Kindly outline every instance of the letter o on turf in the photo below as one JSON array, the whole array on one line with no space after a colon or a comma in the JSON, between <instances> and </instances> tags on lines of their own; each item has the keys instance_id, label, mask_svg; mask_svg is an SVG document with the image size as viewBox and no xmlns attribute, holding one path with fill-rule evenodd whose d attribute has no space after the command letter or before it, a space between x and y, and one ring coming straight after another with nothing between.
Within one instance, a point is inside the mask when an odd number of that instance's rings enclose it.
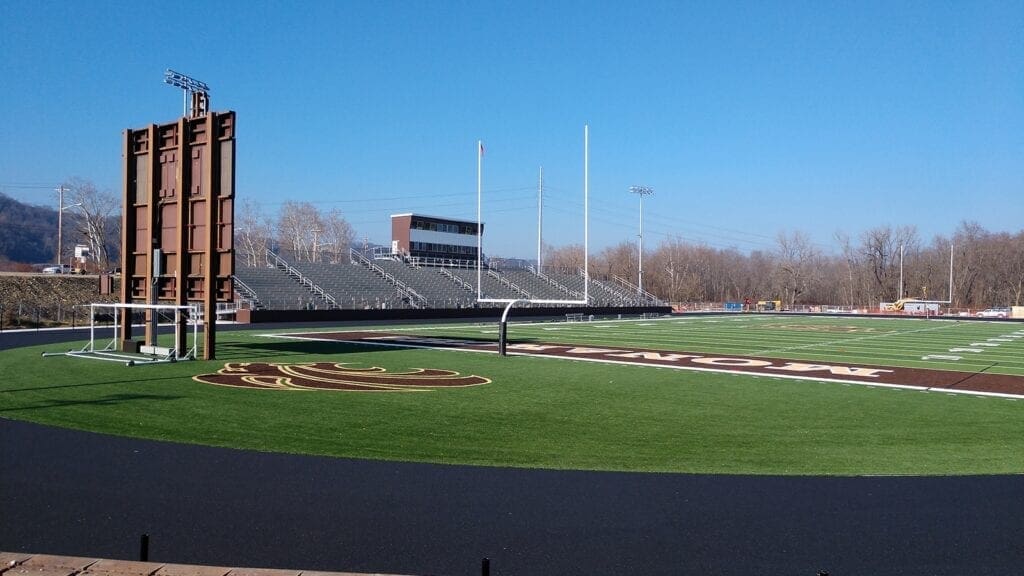
<instances>
[{"instance_id":1,"label":"letter o on turf","mask_svg":"<svg viewBox=\"0 0 1024 576\"><path fill-rule=\"evenodd\" d=\"M736 367L762 367L769 366L773 363L767 361L741 358L701 358L692 360L693 363L705 364L717 366Z\"/></svg>"}]
</instances>

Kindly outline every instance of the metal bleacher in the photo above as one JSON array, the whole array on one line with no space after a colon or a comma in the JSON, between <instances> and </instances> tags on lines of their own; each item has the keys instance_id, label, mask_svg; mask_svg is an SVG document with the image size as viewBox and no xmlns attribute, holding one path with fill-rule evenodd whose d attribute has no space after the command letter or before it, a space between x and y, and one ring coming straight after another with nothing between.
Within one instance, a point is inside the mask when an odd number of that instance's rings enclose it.
<instances>
[{"instance_id":1,"label":"metal bleacher","mask_svg":"<svg viewBox=\"0 0 1024 576\"><path fill-rule=\"evenodd\" d=\"M603 283L591 278L588 288L590 304L596 306L625 306L631 303L619 294L611 290ZM564 285L575 293L583 294L585 287L584 277L580 274L571 274L560 271L545 271L544 274L559 284Z\"/></svg>"},{"instance_id":2,"label":"metal bleacher","mask_svg":"<svg viewBox=\"0 0 1024 576\"><path fill-rule=\"evenodd\" d=\"M314 281L333 297L339 308L350 309L363 309L408 307L408 303L396 289L396 287L363 266L351 263L296 262L292 264L305 275Z\"/></svg>"},{"instance_id":3,"label":"metal bleacher","mask_svg":"<svg viewBox=\"0 0 1024 576\"><path fill-rule=\"evenodd\" d=\"M260 266L240 266L236 268L239 296L252 302L259 308L286 310L305 309L460 308L477 306L477 268L463 266L428 265L423 262L403 259L395 255L371 258L352 249L349 263L308 262L293 254L267 252L265 258L260 257ZM483 269L479 279L483 299L582 300L584 291L583 274L546 269L542 272L529 268ZM614 276L610 281L591 278L589 285L590 305L611 307L660 304L655 297Z\"/></svg>"},{"instance_id":4,"label":"metal bleacher","mask_svg":"<svg viewBox=\"0 0 1024 576\"><path fill-rule=\"evenodd\" d=\"M561 300L583 300L583 293L575 291L551 278L545 275L540 275L532 269L516 268L501 271L501 275L507 278L530 293L536 299Z\"/></svg>"},{"instance_id":5,"label":"metal bleacher","mask_svg":"<svg viewBox=\"0 0 1024 576\"><path fill-rule=\"evenodd\" d=\"M310 308L326 308L331 305L324 299L291 276L287 271L275 266L264 266L254 267L239 266L235 271L235 275L253 294L246 295L260 308L290 310Z\"/></svg>"},{"instance_id":6,"label":"metal bleacher","mask_svg":"<svg viewBox=\"0 0 1024 576\"><path fill-rule=\"evenodd\" d=\"M412 287L423 297L427 306L433 308L459 308L472 306L476 297L475 292L440 272L441 268L429 266L414 266L395 259L375 259L373 262L395 278Z\"/></svg>"},{"instance_id":7,"label":"metal bleacher","mask_svg":"<svg viewBox=\"0 0 1024 576\"><path fill-rule=\"evenodd\" d=\"M480 287L483 298L506 299L519 299L530 298L531 296L528 292L517 289L501 281L500 276L496 276L483 271L480 275ZM447 270L454 276L471 286L477 287L477 269L459 268L451 268Z\"/></svg>"}]
</instances>

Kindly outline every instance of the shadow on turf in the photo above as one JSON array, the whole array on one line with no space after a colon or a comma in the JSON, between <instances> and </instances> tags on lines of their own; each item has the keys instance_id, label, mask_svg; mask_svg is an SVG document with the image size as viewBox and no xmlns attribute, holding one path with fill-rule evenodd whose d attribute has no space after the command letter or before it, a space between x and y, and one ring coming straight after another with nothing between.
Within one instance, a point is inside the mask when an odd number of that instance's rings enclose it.
<instances>
[{"instance_id":1,"label":"shadow on turf","mask_svg":"<svg viewBox=\"0 0 1024 576\"><path fill-rule=\"evenodd\" d=\"M372 351L422 349L422 347L390 344L384 346L345 341L313 341L290 340L286 341L251 342L241 343L218 344L217 355L218 360L228 360L249 358L255 356L276 356L361 353ZM478 343L496 344L496 338L472 337L461 337L457 339ZM518 343L537 342L535 338L516 338L509 343Z\"/></svg>"},{"instance_id":2,"label":"shadow on turf","mask_svg":"<svg viewBox=\"0 0 1024 576\"><path fill-rule=\"evenodd\" d=\"M342 342L302 341L277 341L272 342L217 344L217 360L236 360L255 357L306 355L339 354L366 352L372 350L380 350L380 347Z\"/></svg>"},{"instance_id":3,"label":"shadow on turf","mask_svg":"<svg viewBox=\"0 0 1024 576\"><path fill-rule=\"evenodd\" d=\"M0 408L0 412L17 412L80 405L118 405L126 402L139 401L151 401L158 400L163 401L180 399L183 396L156 395L154 394L115 394L92 400L83 401L61 400L46 402L30 406L20 407Z\"/></svg>"},{"instance_id":4,"label":"shadow on turf","mask_svg":"<svg viewBox=\"0 0 1024 576\"><path fill-rule=\"evenodd\" d=\"M47 386L10 389L0 388L0 392L6 393L47 390L96 386L101 386L114 384L150 382L165 380L181 380L179 375L174 377L142 378L136 378L121 380L109 380L97 382L93 382Z\"/></svg>"}]
</instances>

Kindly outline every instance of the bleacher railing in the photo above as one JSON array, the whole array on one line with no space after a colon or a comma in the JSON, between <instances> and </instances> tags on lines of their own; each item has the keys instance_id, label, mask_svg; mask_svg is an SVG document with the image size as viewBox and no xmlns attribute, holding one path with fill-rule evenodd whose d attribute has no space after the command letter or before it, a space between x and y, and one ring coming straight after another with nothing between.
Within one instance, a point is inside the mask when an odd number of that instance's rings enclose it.
<instances>
[{"instance_id":1,"label":"bleacher railing","mask_svg":"<svg viewBox=\"0 0 1024 576\"><path fill-rule=\"evenodd\" d=\"M462 288L466 290L471 292L475 292L475 287L460 277L453 274L445 267L439 268L441 274L445 276L457 284Z\"/></svg>"},{"instance_id":2,"label":"bleacher railing","mask_svg":"<svg viewBox=\"0 0 1024 576\"><path fill-rule=\"evenodd\" d=\"M476 260L449 259L432 257L408 257L407 261L415 266L422 266L445 267L467 269L476 268Z\"/></svg>"},{"instance_id":3,"label":"bleacher railing","mask_svg":"<svg viewBox=\"0 0 1024 576\"><path fill-rule=\"evenodd\" d=\"M550 285L560 290L564 293L576 299L583 299L583 294L559 283L542 272L532 265L527 266L527 270L531 272Z\"/></svg>"},{"instance_id":4,"label":"bleacher railing","mask_svg":"<svg viewBox=\"0 0 1024 576\"><path fill-rule=\"evenodd\" d=\"M632 284L619 276L613 275L612 279L623 288L636 294L644 301L651 303L658 304L663 303L655 295L642 289L638 286Z\"/></svg>"},{"instance_id":5,"label":"bleacher railing","mask_svg":"<svg viewBox=\"0 0 1024 576\"><path fill-rule=\"evenodd\" d=\"M261 304L261 303L255 290L254 290L235 275L233 275L233 280L236 292L238 292L243 295L243 300L250 302L250 308L258 308Z\"/></svg>"},{"instance_id":6,"label":"bleacher railing","mask_svg":"<svg viewBox=\"0 0 1024 576\"><path fill-rule=\"evenodd\" d=\"M362 265L379 275L394 286L395 286L400 296L408 300L409 304L415 308L427 307L429 304L426 298L421 295L412 288L376 264L354 249L350 249L350 257L353 263Z\"/></svg>"},{"instance_id":7,"label":"bleacher railing","mask_svg":"<svg viewBox=\"0 0 1024 576\"><path fill-rule=\"evenodd\" d=\"M285 270L288 274L296 279L299 283L304 285L313 293L318 295L328 303L330 308L339 308L339 305L334 297L317 284L275 253L267 249L268 260L272 260L273 265L278 268Z\"/></svg>"},{"instance_id":8,"label":"bleacher railing","mask_svg":"<svg viewBox=\"0 0 1024 576\"><path fill-rule=\"evenodd\" d=\"M527 299L531 299L532 297L529 292L517 285L507 278L500 275L493 269L488 269L486 274L496 279L503 285L516 292L522 295Z\"/></svg>"}]
</instances>

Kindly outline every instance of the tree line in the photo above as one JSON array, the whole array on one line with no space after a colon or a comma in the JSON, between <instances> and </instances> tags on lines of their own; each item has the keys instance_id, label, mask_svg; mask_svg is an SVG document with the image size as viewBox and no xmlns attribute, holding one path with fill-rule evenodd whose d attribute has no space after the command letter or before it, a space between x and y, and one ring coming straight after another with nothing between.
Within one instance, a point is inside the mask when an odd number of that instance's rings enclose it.
<instances>
[{"instance_id":1,"label":"tree line","mask_svg":"<svg viewBox=\"0 0 1024 576\"><path fill-rule=\"evenodd\" d=\"M973 309L997 306L1021 305L1024 294L1024 233L989 232L975 222L963 222L951 236L937 236L925 244L914 226L881 226L865 231L855 238L841 233L836 235L840 253L827 255L802 232L779 232L773 249L742 253L734 248L717 248L669 237L643 256L643 288L668 302L718 302L752 300L779 300L789 307L804 304L868 308L907 297L936 300L950 299L950 265L952 253L952 308ZM635 243L623 242L590 256L589 270L596 276L618 276L636 285L638 278L638 251ZM575 245L560 248L545 247L544 266L573 272L583 267L583 247ZM900 288L902 250L902 293Z\"/></svg>"},{"instance_id":2,"label":"tree line","mask_svg":"<svg viewBox=\"0 0 1024 576\"><path fill-rule=\"evenodd\" d=\"M1024 298L1024 232L990 232L975 222L962 222L952 235L922 240L914 226L878 226L854 236L836 233L838 252L826 253L800 231L778 232L773 248L744 253L735 248L717 248L671 236L643 255L643 289L668 302L716 302L752 300L780 300L790 307L802 304L865 308L907 297L946 301L950 295L950 263L952 254L952 308L966 308L1021 305ZM246 200L238 205L235 215L235 245L237 266L264 266L267 249L286 252L290 258L315 262L346 263L357 233L337 209L321 210L309 202L285 201L274 217L268 215L258 203ZM120 199L112 193L99 190L91 183L75 177L66 184L65 252L78 243L88 244L91 269L108 270L120 260ZM22 204L0 193L0 262L43 262L51 261L56 251L56 210ZM637 244L625 241L590 255L589 270L597 278L619 277L636 285L639 263ZM543 266L573 273L584 268L582 245L544 246Z\"/></svg>"}]
</instances>

